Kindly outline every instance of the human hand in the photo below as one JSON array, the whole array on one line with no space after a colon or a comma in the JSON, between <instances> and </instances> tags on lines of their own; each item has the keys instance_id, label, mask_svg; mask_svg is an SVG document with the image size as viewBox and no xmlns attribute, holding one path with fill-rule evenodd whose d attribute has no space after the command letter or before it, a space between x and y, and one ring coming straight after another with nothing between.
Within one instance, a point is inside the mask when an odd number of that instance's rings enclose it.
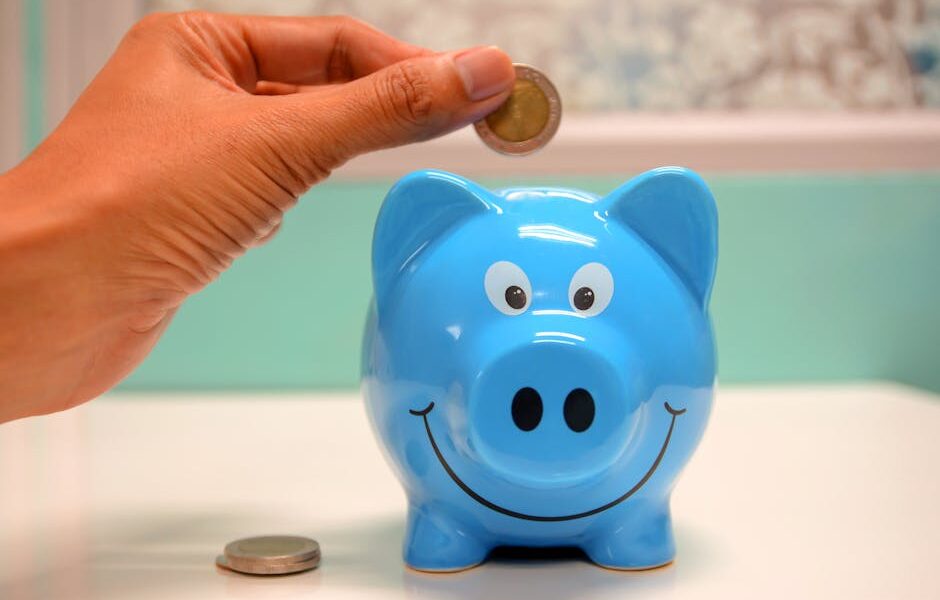
<instances>
[{"instance_id":1,"label":"human hand","mask_svg":"<svg viewBox=\"0 0 940 600\"><path fill-rule=\"evenodd\" d=\"M504 102L515 78L509 58L494 47L439 54L400 42L362 23L344 17L282 18L185 13L148 16L133 28L60 125L21 165L0 177L0 421L64 409L92 398L116 384L144 359L184 299L205 286L249 248L269 238L300 194L353 156L369 151L427 139L480 119Z\"/></svg>"}]
</instances>

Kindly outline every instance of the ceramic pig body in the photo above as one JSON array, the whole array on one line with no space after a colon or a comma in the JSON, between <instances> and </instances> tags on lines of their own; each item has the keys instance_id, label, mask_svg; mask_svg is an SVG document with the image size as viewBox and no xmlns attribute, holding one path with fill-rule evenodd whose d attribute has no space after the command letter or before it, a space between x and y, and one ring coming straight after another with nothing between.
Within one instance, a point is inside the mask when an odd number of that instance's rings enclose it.
<instances>
[{"instance_id":1,"label":"ceramic pig body","mask_svg":"<svg viewBox=\"0 0 940 600\"><path fill-rule=\"evenodd\" d=\"M511 189L492 192L453 174L421 170L402 179L389 193L378 217L373 246L374 301L366 330L363 360L363 389L370 418L407 493L409 507L404 556L408 565L420 570L451 571L479 564L496 545L580 546L596 564L619 569L641 569L666 564L675 558L669 503L674 480L700 440L710 412L715 371L714 343L707 307L717 262L717 218L714 200L701 178L682 168L663 168L641 175L605 197L561 189Z\"/></svg>"}]
</instances>

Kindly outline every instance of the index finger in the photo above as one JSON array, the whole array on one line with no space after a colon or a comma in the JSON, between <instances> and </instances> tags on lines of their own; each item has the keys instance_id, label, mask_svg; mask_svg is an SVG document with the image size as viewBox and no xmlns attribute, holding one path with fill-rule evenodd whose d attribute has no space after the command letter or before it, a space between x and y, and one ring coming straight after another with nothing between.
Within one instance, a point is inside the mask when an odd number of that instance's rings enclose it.
<instances>
[{"instance_id":1,"label":"index finger","mask_svg":"<svg viewBox=\"0 0 940 600\"><path fill-rule=\"evenodd\" d=\"M363 76L410 57L433 53L429 50L403 42L361 21L344 16L304 17L284 17L231 15L195 12L180 15L185 25L205 43L240 87L252 91L259 80L302 85L346 82Z\"/></svg>"}]
</instances>

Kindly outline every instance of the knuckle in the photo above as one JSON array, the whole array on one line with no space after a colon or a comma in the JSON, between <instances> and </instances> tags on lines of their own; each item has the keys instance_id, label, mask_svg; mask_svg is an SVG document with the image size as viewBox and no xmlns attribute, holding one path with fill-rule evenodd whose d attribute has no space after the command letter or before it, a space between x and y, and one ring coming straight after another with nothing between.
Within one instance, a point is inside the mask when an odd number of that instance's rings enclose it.
<instances>
[{"instance_id":1,"label":"knuckle","mask_svg":"<svg viewBox=\"0 0 940 600\"><path fill-rule=\"evenodd\" d=\"M358 27L362 22L354 18L347 15L330 15L328 18L332 26L338 29L346 29Z\"/></svg>"},{"instance_id":2,"label":"knuckle","mask_svg":"<svg viewBox=\"0 0 940 600\"><path fill-rule=\"evenodd\" d=\"M148 14L135 23L128 32L127 37L136 40L163 40L172 39L186 32L192 31L195 26L210 18L212 14L201 11L187 11L185 12L157 12Z\"/></svg>"},{"instance_id":3,"label":"knuckle","mask_svg":"<svg viewBox=\"0 0 940 600\"><path fill-rule=\"evenodd\" d=\"M191 10L178 13L178 21L179 23L188 25L200 23L211 20L214 17L212 13L202 10Z\"/></svg>"},{"instance_id":4,"label":"knuckle","mask_svg":"<svg viewBox=\"0 0 940 600\"><path fill-rule=\"evenodd\" d=\"M384 100L389 112L388 116L403 125L414 127L422 127L430 121L433 105L433 95L431 78L425 70L412 63L403 62L391 67L387 77L381 79L380 88L377 92Z\"/></svg>"},{"instance_id":5,"label":"knuckle","mask_svg":"<svg viewBox=\"0 0 940 600\"><path fill-rule=\"evenodd\" d=\"M156 30L166 27L167 23L172 20L173 16L171 13L154 12L147 15L139 20L132 26L128 32L128 36L135 37L140 36Z\"/></svg>"},{"instance_id":6,"label":"knuckle","mask_svg":"<svg viewBox=\"0 0 940 600\"><path fill-rule=\"evenodd\" d=\"M164 13L159 15L159 19L155 21L154 27L173 33L185 33L199 30L201 25L212 18L212 14L204 11L195 10L172 13Z\"/></svg>"},{"instance_id":7,"label":"knuckle","mask_svg":"<svg viewBox=\"0 0 940 600\"><path fill-rule=\"evenodd\" d=\"M146 15L137 21L134 26L138 28L152 28L163 24L173 17L173 13L163 12L154 12Z\"/></svg>"},{"instance_id":8,"label":"knuckle","mask_svg":"<svg viewBox=\"0 0 940 600\"><path fill-rule=\"evenodd\" d=\"M349 35L356 35L372 28L367 23L351 16L342 14L335 14L322 17L322 23L336 31L338 37Z\"/></svg>"}]
</instances>

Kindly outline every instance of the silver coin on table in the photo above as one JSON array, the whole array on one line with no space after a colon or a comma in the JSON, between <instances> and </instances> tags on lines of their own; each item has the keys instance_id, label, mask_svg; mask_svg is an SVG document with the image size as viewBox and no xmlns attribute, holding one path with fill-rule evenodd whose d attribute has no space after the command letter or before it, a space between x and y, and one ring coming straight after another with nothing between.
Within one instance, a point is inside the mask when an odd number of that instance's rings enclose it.
<instances>
[{"instance_id":1,"label":"silver coin on table","mask_svg":"<svg viewBox=\"0 0 940 600\"><path fill-rule=\"evenodd\" d=\"M217 556L216 563L221 567L247 574L266 575L285 574L305 571L317 567L320 561L320 548L316 541L305 537L295 536L274 535L240 539L227 544L222 555Z\"/></svg>"},{"instance_id":2,"label":"silver coin on table","mask_svg":"<svg viewBox=\"0 0 940 600\"><path fill-rule=\"evenodd\" d=\"M514 64L516 79L512 92L505 102L491 114L474 124L477 134L486 145L500 153L511 155L526 155L544 147L556 133L561 120L561 104L560 97L555 87L545 75L531 66L520 64Z\"/></svg>"}]
</instances>

